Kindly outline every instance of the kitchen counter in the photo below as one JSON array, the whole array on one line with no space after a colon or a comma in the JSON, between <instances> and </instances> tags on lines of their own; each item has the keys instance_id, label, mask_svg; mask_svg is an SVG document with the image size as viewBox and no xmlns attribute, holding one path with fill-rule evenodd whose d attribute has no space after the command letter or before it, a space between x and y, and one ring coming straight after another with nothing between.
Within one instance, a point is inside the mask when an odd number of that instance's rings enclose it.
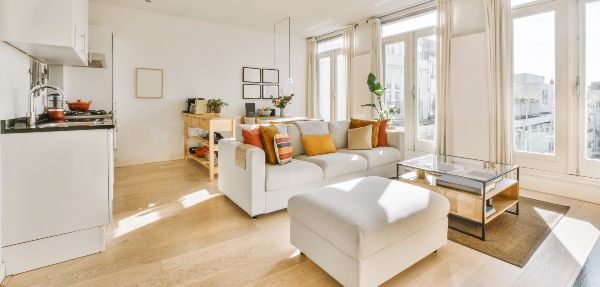
<instances>
[{"instance_id":1,"label":"kitchen counter","mask_svg":"<svg viewBox=\"0 0 600 287\"><path fill-rule=\"evenodd\" d=\"M58 123L52 123L45 121L41 121L34 127L27 126L25 118L17 118L19 119L2 120L0 123L0 134L24 133L41 132L66 131L77 130L113 129L115 127L112 120L98 121L84 121L74 122L74 121Z\"/></svg>"}]
</instances>

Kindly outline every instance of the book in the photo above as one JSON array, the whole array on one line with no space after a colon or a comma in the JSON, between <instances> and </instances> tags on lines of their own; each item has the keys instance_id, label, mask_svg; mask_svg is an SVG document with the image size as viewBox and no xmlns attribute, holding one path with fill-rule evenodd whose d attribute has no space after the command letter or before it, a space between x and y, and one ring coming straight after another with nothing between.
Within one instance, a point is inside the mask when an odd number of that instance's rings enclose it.
<instances>
[{"instance_id":1,"label":"book","mask_svg":"<svg viewBox=\"0 0 600 287\"><path fill-rule=\"evenodd\" d=\"M483 183L475 180L470 179L452 175L443 175L436 179L436 185L445 186L468 192L478 194L482 194ZM496 181L492 181L486 184L486 192L488 192L493 189L494 189L496 185Z\"/></svg>"},{"instance_id":2,"label":"book","mask_svg":"<svg viewBox=\"0 0 600 287\"><path fill-rule=\"evenodd\" d=\"M485 216L488 217L496 212L495 208L493 206L493 199L489 199L487 200L486 201L486 209Z\"/></svg>"}]
</instances>

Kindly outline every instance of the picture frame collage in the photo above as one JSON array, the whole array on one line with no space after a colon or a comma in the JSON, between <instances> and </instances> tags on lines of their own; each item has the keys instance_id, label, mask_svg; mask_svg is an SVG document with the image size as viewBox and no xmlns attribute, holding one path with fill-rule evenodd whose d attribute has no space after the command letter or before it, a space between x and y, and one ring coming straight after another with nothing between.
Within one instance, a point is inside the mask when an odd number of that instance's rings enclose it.
<instances>
[{"instance_id":1,"label":"picture frame collage","mask_svg":"<svg viewBox=\"0 0 600 287\"><path fill-rule=\"evenodd\" d=\"M242 99L272 99L279 96L279 69L244 67L242 69Z\"/></svg>"}]
</instances>

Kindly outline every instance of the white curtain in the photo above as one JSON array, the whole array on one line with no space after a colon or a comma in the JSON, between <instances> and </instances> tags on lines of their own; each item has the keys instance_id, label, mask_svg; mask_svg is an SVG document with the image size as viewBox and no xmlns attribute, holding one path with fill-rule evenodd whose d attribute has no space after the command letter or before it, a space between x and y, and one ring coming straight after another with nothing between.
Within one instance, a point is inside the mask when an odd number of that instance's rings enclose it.
<instances>
[{"instance_id":1,"label":"white curtain","mask_svg":"<svg viewBox=\"0 0 600 287\"><path fill-rule=\"evenodd\" d=\"M317 87L317 80L316 78L317 74L316 70L317 62L317 45L316 38L311 38L307 39L307 64L306 87L306 105L307 109L306 114L309 118L315 117L316 111Z\"/></svg>"},{"instance_id":2,"label":"white curtain","mask_svg":"<svg viewBox=\"0 0 600 287\"><path fill-rule=\"evenodd\" d=\"M372 36L371 57L371 71L377 78L381 80L381 76L383 75L382 62L382 43L381 24L381 20L378 18L373 18L368 21L371 25Z\"/></svg>"},{"instance_id":3,"label":"white curtain","mask_svg":"<svg viewBox=\"0 0 600 287\"><path fill-rule=\"evenodd\" d=\"M488 66L488 86L490 125L490 149L489 160L495 162L508 163L512 163L512 147L511 110L512 76L511 55L512 51L511 34L512 24L510 0L484 0L487 38Z\"/></svg>"},{"instance_id":4,"label":"white curtain","mask_svg":"<svg viewBox=\"0 0 600 287\"><path fill-rule=\"evenodd\" d=\"M344 52L345 68L345 81L346 103L346 118L350 119L353 115L353 101L354 101L351 81L352 77L352 59L355 54L355 25L347 26L343 31Z\"/></svg>"},{"instance_id":5,"label":"white curtain","mask_svg":"<svg viewBox=\"0 0 600 287\"><path fill-rule=\"evenodd\" d=\"M450 65L452 26L452 4L451 0L437 0L438 17L437 38L437 82L436 117L436 153L441 154L446 154L446 142L447 136L446 123L447 109L449 96L450 76Z\"/></svg>"}]
</instances>

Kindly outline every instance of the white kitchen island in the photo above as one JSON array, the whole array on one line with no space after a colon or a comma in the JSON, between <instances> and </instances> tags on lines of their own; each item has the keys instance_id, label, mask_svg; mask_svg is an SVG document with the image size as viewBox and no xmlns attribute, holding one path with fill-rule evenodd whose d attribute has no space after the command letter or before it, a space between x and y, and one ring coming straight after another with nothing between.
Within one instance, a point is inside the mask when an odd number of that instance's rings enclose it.
<instances>
[{"instance_id":1,"label":"white kitchen island","mask_svg":"<svg viewBox=\"0 0 600 287\"><path fill-rule=\"evenodd\" d=\"M2 172L2 232L3 236L2 251L7 275L15 274L102 251L105 247L105 226L111 222L113 181L113 133L112 126L89 129L72 129L44 131L5 133L1 134Z\"/></svg>"}]
</instances>

